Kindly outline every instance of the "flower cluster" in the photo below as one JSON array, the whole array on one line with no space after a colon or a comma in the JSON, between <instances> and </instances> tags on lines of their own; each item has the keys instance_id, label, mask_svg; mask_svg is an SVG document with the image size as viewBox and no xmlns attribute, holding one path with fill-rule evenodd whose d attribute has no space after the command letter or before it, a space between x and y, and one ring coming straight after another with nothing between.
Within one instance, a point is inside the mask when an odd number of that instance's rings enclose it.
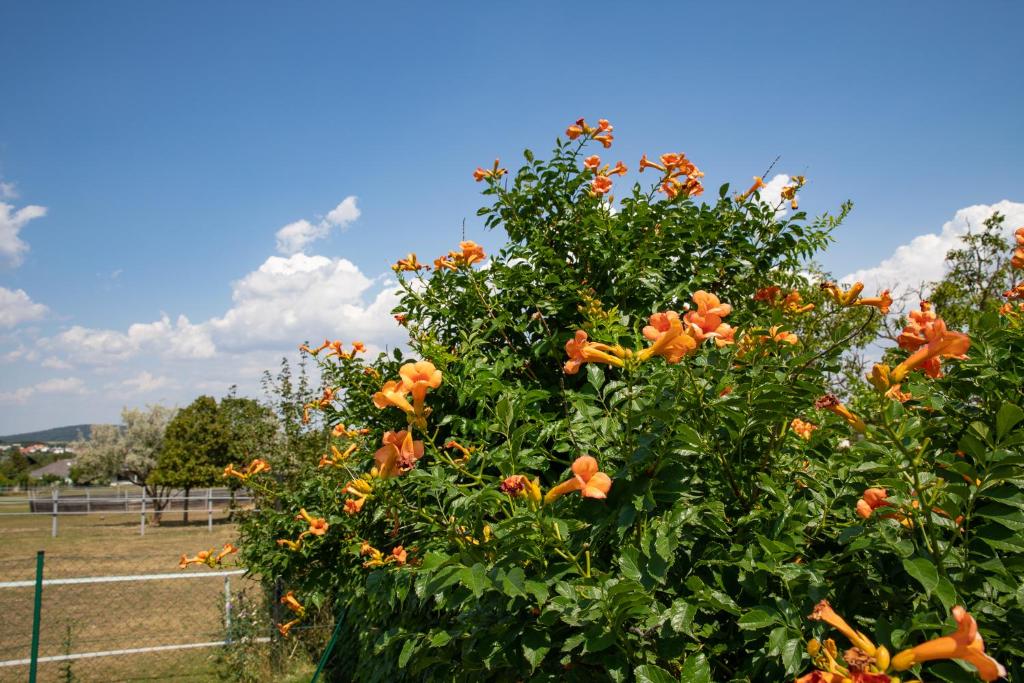
<instances>
[{"instance_id":1,"label":"flower cluster","mask_svg":"<svg viewBox=\"0 0 1024 683\"><path fill-rule=\"evenodd\" d=\"M705 191L699 179L705 176L684 153L667 153L660 156L660 163L651 162L644 153L641 158L639 171L643 172L646 168L656 169L663 174L657 188L671 200L681 194L687 197L699 196Z\"/></svg>"},{"instance_id":2,"label":"flower cluster","mask_svg":"<svg viewBox=\"0 0 1024 683\"><path fill-rule=\"evenodd\" d=\"M493 167L489 169L483 169L482 167L478 167L473 173L473 177L475 181L480 182L486 179L491 180L497 180L508 172L505 168L500 168L500 159L495 159Z\"/></svg>"},{"instance_id":3,"label":"flower cluster","mask_svg":"<svg viewBox=\"0 0 1024 683\"><path fill-rule=\"evenodd\" d=\"M864 288L863 282L855 282L849 289L844 291L834 283L826 282L821 285L821 289L841 307L856 306L867 306L877 308L882 314L887 314L893 302L889 290L883 290L877 297L859 297Z\"/></svg>"},{"instance_id":4,"label":"flower cluster","mask_svg":"<svg viewBox=\"0 0 1024 683\"><path fill-rule=\"evenodd\" d=\"M236 470L233 464L229 464L223 471L223 477L229 477L234 476L244 482L250 479L251 477L261 473L270 472L271 468L267 462L261 459L254 459L251 463L242 470Z\"/></svg>"},{"instance_id":5,"label":"flower cluster","mask_svg":"<svg viewBox=\"0 0 1024 683\"><path fill-rule=\"evenodd\" d=\"M766 302L772 307L780 309L784 312L789 314L798 315L812 311L815 307L814 303L804 303L802 296L799 291L793 289L784 297L781 296L781 288L777 286L771 286L757 290L753 298L755 301Z\"/></svg>"},{"instance_id":6,"label":"flower cluster","mask_svg":"<svg viewBox=\"0 0 1024 683\"><path fill-rule=\"evenodd\" d=\"M948 330L944 321L935 314L929 302L921 301L920 310L910 312L908 322L897 339L899 347L913 352L909 357L890 370L886 364L876 364L869 378L873 385L882 392L900 384L910 371L919 368L929 377L937 378L942 376L941 363L942 358L964 359L970 346L970 338L966 334Z\"/></svg>"},{"instance_id":7,"label":"flower cluster","mask_svg":"<svg viewBox=\"0 0 1024 683\"><path fill-rule=\"evenodd\" d=\"M1002 294L1007 300L1000 309L1000 313L1004 315L1013 315L1017 320L1024 311L1024 281L1021 281ZM1016 230L1014 234L1016 245L1010 263L1013 270L1024 270L1024 225ZM1018 302L1015 308L1012 302Z\"/></svg>"},{"instance_id":8,"label":"flower cluster","mask_svg":"<svg viewBox=\"0 0 1024 683\"><path fill-rule=\"evenodd\" d=\"M343 453L337 447L332 444L330 447L330 454L323 454L318 464L318 468L331 467L342 467L357 448L358 444L350 444Z\"/></svg>"},{"instance_id":9,"label":"flower cluster","mask_svg":"<svg viewBox=\"0 0 1024 683\"><path fill-rule=\"evenodd\" d=\"M460 241L460 251L450 251L447 256L442 256L435 260L434 264L435 270L443 270L445 269L454 271L464 267L468 267L485 259L485 254L483 248L475 242L470 240Z\"/></svg>"},{"instance_id":10,"label":"flower cluster","mask_svg":"<svg viewBox=\"0 0 1024 683\"><path fill-rule=\"evenodd\" d=\"M291 629L303 620L306 614L306 609L296 598L292 591L289 591L281 598L280 603L286 607L297 616L286 623L276 625L281 637L288 638Z\"/></svg>"},{"instance_id":11,"label":"flower cluster","mask_svg":"<svg viewBox=\"0 0 1024 683\"><path fill-rule=\"evenodd\" d=\"M303 413L302 420L304 424L310 422L310 410L322 410L330 406L336 398L336 390L332 388L328 387L324 389L320 398L303 406Z\"/></svg>"},{"instance_id":12,"label":"flower cluster","mask_svg":"<svg viewBox=\"0 0 1024 683\"><path fill-rule=\"evenodd\" d=\"M651 345L635 353L619 345L611 345L590 341L587 333L581 329L564 345L569 358L564 365L564 373L575 374L585 362L600 363L623 368L631 358L643 363L656 355L662 357L672 364L680 362L682 358L696 351L700 344L712 340L718 348L733 344L736 330L721 319L731 313L732 307L720 301L716 295L700 290L692 294L696 307L686 312L682 319L676 311L665 311L652 314L642 332Z\"/></svg>"},{"instance_id":13,"label":"flower cluster","mask_svg":"<svg viewBox=\"0 0 1024 683\"><path fill-rule=\"evenodd\" d=\"M295 521L303 521L308 524L308 528L299 534L296 540L284 539L277 539L276 544L292 551L297 551L301 549L306 538L311 536L316 537L320 537L326 534L331 525L323 517L314 517L307 512L304 508L300 508L299 512L295 517Z\"/></svg>"},{"instance_id":14,"label":"flower cluster","mask_svg":"<svg viewBox=\"0 0 1024 683\"><path fill-rule=\"evenodd\" d=\"M567 137L571 140L575 140L582 137L584 139L591 139L602 144L605 149L610 148L614 137L612 134L613 127L607 119L599 119L597 127L592 127L587 124L583 118L579 118L574 124L569 126L566 131Z\"/></svg>"},{"instance_id":15,"label":"flower cluster","mask_svg":"<svg viewBox=\"0 0 1024 683\"><path fill-rule=\"evenodd\" d=\"M322 345L314 349L304 344L299 347L300 350L315 356L325 349L330 350L324 357L337 357L341 359L349 359L354 358L357 353L363 353L367 350L363 342L357 341L353 342L351 351L345 351L343 342L340 340L325 340ZM333 399L333 393L331 398Z\"/></svg>"},{"instance_id":16,"label":"flower cluster","mask_svg":"<svg viewBox=\"0 0 1024 683\"><path fill-rule=\"evenodd\" d=\"M224 559L231 554L237 553L238 548L231 543L226 543L219 552L212 548L208 550L200 551L192 558L182 553L179 563L179 569L185 569L191 565L203 565L213 568L221 565Z\"/></svg>"},{"instance_id":17,"label":"flower cluster","mask_svg":"<svg viewBox=\"0 0 1024 683\"><path fill-rule=\"evenodd\" d=\"M385 566L392 563L396 566L404 566L408 561L408 554L404 547L400 545L394 547L389 554L385 555L382 551L374 547L367 541L363 541L359 552L360 556L369 558L363 564L363 568L373 568Z\"/></svg>"},{"instance_id":18,"label":"flower cluster","mask_svg":"<svg viewBox=\"0 0 1024 683\"><path fill-rule=\"evenodd\" d=\"M891 656L886 646L877 646L865 635L852 627L834 611L827 600L821 600L808 617L812 620L825 622L843 634L854 646L843 653L841 664L835 642L828 638L823 644L815 639L809 640L807 650L817 669L797 679L797 683L900 683L898 677L888 675L888 671L901 672L924 662L945 659L959 659L973 665L981 679L987 682L1006 676L1006 669L986 652L975 619L961 606L955 606L951 612L958 628L952 634L933 639Z\"/></svg>"},{"instance_id":19,"label":"flower cluster","mask_svg":"<svg viewBox=\"0 0 1024 683\"><path fill-rule=\"evenodd\" d=\"M781 198L790 202L791 209L796 210L798 207L798 199L796 194L806 183L806 178L801 175L791 177L793 184L785 186L781 189L780 194Z\"/></svg>"},{"instance_id":20,"label":"flower cluster","mask_svg":"<svg viewBox=\"0 0 1024 683\"><path fill-rule=\"evenodd\" d=\"M620 161L616 162L615 166L611 167L606 163L602 168L600 156L596 155L592 155L584 160L584 168L594 173L594 177L591 183L590 195L595 197L607 194L612 188L612 183L611 176L618 175L625 175L628 170L624 164Z\"/></svg>"}]
</instances>

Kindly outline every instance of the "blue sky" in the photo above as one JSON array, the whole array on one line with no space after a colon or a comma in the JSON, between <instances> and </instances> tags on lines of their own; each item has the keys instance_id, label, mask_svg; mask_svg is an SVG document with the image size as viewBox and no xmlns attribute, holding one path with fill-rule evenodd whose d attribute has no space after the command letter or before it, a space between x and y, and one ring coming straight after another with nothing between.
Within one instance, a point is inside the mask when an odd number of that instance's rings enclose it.
<instances>
[{"instance_id":1,"label":"blue sky","mask_svg":"<svg viewBox=\"0 0 1024 683\"><path fill-rule=\"evenodd\" d=\"M501 235L483 233L474 214L480 203L470 172L499 156L512 164L524 146L542 153L576 117L610 118L617 129L613 156L634 168L640 154L682 149L707 173L707 184L746 184L780 155L775 172L809 176L801 205L813 214L852 198L857 206L823 263L839 276L856 271L881 283L923 276L911 256L946 247L965 226L996 206L1024 220L1021 47L1022 4L996 2L819 3L274 3L6 2L0 9L0 183L0 434L76 422L113 421L122 405L188 402L198 391L221 393L231 382L253 390L260 370L304 338L358 338L383 346L399 339L387 314L387 266L409 249L432 258L455 245L465 218L469 236L493 248ZM275 232L300 219L330 231L297 256L276 249ZM337 221L322 220L349 196L355 200Z\"/></svg>"}]
</instances>

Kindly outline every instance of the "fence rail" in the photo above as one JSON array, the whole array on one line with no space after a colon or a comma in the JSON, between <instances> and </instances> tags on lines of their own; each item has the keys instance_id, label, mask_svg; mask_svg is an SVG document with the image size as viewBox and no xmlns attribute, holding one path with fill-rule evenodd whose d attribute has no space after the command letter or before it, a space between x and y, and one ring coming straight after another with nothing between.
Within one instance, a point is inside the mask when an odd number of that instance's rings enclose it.
<instances>
[{"instance_id":1,"label":"fence rail","mask_svg":"<svg viewBox=\"0 0 1024 683\"><path fill-rule=\"evenodd\" d=\"M256 634L232 639L233 604L241 586L231 584L246 574L243 569L135 575L90 576L43 579L43 561L40 553L36 580L0 581L0 603L9 623L0 633L0 672L0 680L7 680L21 666L33 681L37 671L48 681L62 676L54 667L85 667L88 673L102 674L94 680L119 680L110 671L145 670L157 660L166 672L176 672L181 665L208 666L206 655L197 659L188 653L239 643L268 643L271 638ZM223 589L216 585L174 587L183 580L191 584L209 581L223 582ZM142 603L151 608L147 611L138 610ZM29 644L29 630L34 635Z\"/></svg>"}]
</instances>

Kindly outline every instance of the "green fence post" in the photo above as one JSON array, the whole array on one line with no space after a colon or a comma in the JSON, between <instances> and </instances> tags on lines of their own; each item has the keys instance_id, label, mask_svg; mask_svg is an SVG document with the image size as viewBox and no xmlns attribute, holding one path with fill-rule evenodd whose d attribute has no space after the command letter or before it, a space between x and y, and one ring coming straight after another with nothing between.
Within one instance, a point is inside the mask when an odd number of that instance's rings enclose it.
<instances>
[{"instance_id":1,"label":"green fence post","mask_svg":"<svg viewBox=\"0 0 1024 683\"><path fill-rule=\"evenodd\" d=\"M44 551L40 550L37 554L36 573L31 649L30 660L29 683L36 683L40 628L42 596L42 589L44 558Z\"/></svg>"}]
</instances>

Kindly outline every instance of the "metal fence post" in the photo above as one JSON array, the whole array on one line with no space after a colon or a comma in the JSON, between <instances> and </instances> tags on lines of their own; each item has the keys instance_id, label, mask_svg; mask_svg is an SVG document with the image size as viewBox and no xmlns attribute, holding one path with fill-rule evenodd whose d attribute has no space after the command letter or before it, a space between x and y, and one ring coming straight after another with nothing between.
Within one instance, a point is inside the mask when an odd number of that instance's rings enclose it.
<instances>
[{"instance_id":1,"label":"metal fence post","mask_svg":"<svg viewBox=\"0 0 1024 683\"><path fill-rule=\"evenodd\" d=\"M208 487L207 494L207 505L208 527L208 531L211 532L213 531L213 517L212 494L212 489Z\"/></svg>"},{"instance_id":2,"label":"metal fence post","mask_svg":"<svg viewBox=\"0 0 1024 683\"><path fill-rule=\"evenodd\" d=\"M59 489L55 488L51 489L52 493L52 524L51 533L52 537L57 537L58 533L58 521Z\"/></svg>"},{"instance_id":3,"label":"metal fence post","mask_svg":"<svg viewBox=\"0 0 1024 683\"><path fill-rule=\"evenodd\" d=\"M232 617L231 612L232 608L231 595L231 589L230 576L224 576L224 582L225 616L225 640L230 643L231 641L231 625Z\"/></svg>"},{"instance_id":4,"label":"metal fence post","mask_svg":"<svg viewBox=\"0 0 1024 683\"><path fill-rule=\"evenodd\" d=\"M141 502L140 523L140 536L145 535L146 508L146 493L143 489Z\"/></svg>"},{"instance_id":5,"label":"metal fence post","mask_svg":"<svg viewBox=\"0 0 1024 683\"><path fill-rule=\"evenodd\" d=\"M36 683L37 677L37 670L42 599L44 556L44 551L40 550L37 555L35 589L31 647L30 658L29 683Z\"/></svg>"}]
</instances>

